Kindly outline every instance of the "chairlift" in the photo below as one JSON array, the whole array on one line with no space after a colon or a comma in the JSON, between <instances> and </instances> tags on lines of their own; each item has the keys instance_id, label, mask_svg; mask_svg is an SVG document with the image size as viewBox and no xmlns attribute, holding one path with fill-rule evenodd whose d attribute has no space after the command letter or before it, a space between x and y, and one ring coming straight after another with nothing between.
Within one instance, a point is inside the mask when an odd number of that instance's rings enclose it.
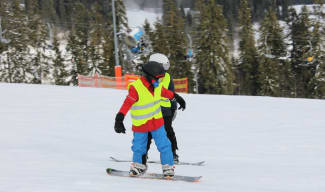
<instances>
[{"instance_id":1,"label":"chairlift","mask_svg":"<svg viewBox=\"0 0 325 192\"><path fill-rule=\"evenodd\" d=\"M310 40L308 40L309 45L308 49L309 48L306 52L307 57L305 58L304 63L298 65L301 66L305 67L309 67L313 66L314 62L315 64L315 57L311 54L313 54L313 48Z\"/></svg>"},{"instance_id":2,"label":"chairlift","mask_svg":"<svg viewBox=\"0 0 325 192\"><path fill-rule=\"evenodd\" d=\"M315 62L315 60L313 56L310 56L306 58L303 62L304 63L299 64L299 66L306 67L310 67L314 66Z\"/></svg>"},{"instance_id":3,"label":"chairlift","mask_svg":"<svg viewBox=\"0 0 325 192\"><path fill-rule=\"evenodd\" d=\"M127 46L128 46L132 53L137 54L137 53L141 53L146 45L145 46L144 39L144 31L141 27L137 27L132 29L125 35L124 41Z\"/></svg>"},{"instance_id":4,"label":"chairlift","mask_svg":"<svg viewBox=\"0 0 325 192\"><path fill-rule=\"evenodd\" d=\"M150 54L151 50L148 45L149 45L148 41L146 38L145 33L142 27L135 27L133 28L132 28L128 31L122 34L124 37L122 38L124 43L126 46L126 51L124 48L124 51L127 55L127 59L131 61L135 61L136 63L139 62L134 60L139 60L142 56L146 56L146 55Z\"/></svg>"},{"instance_id":5,"label":"chairlift","mask_svg":"<svg viewBox=\"0 0 325 192\"><path fill-rule=\"evenodd\" d=\"M194 54L193 53L193 49L191 48L190 47L187 51L186 58L188 61L192 61Z\"/></svg>"}]
</instances>

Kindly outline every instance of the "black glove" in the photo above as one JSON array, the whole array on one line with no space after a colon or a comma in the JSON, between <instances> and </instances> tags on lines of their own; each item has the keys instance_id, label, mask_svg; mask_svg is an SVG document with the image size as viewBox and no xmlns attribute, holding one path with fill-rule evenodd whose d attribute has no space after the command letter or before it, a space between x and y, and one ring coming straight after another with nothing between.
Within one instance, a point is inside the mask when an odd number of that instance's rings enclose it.
<instances>
[{"instance_id":1,"label":"black glove","mask_svg":"<svg viewBox=\"0 0 325 192\"><path fill-rule=\"evenodd\" d=\"M174 93L174 98L176 101L180 106L178 109L182 109L182 111L184 111L186 107L186 103L184 99L176 93Z\"/></svg>"},{"instance_id":2,"label":"black glove","mask_svg":"<svg viewBox=\"0 0 325 192\"><path fill-rule=\"evenodd\" d=\"M114 128L116 133L125 133L126 130L124 125L123 122L124 118L124 114L120 113L119 112L116 116L115 120L115 124Z\"/></svg>"}]
</instances>

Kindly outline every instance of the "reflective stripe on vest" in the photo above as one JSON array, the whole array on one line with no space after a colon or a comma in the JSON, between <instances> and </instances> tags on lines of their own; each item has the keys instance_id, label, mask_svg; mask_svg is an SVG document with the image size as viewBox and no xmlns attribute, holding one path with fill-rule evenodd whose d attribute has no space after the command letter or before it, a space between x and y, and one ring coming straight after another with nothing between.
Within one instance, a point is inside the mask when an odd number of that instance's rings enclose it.
<instances>
[{"instance_id":1,"label":"reflective stripe on vest","mask_svg":"<svg viewBox=\"0 0 325 192\"><path fill-rule=\"evenodd\" d=\"M144 124L149 120L153 119L153 118L157 119L162 118L161 107L160 108L162 84L160 83L158 87L154 89L154 95L151 94L149 90L145 87L140 79L138 79L129 85L129 86L133 85L136 90L138 94L138 101L133 104L130 111L131 115L132 123L135 126L140 126Z\"/></svg>"},{"instance_id":2,"label":"reflective stripe on vest","mask_svg":"<svg viewBox=\"0 0 325 192\"><path fill-rule=\"evenodd\" d=\"M163 87L166 89L168 89L170 82L171 79L169 74L166 72L164 77L163 77L161 82ZM162 97L161 102L161 106L164 107L169 107L169 108L171 107L171 103L169 99L164 97Z\"/></svg>"}]
</instances>

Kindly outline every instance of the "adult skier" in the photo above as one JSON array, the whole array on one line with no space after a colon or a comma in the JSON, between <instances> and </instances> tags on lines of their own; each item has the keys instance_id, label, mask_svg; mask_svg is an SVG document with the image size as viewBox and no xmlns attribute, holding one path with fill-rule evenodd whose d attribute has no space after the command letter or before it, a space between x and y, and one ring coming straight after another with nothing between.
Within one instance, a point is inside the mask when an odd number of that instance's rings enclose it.
<instances>
[{"instance_id":1,"label":"adult skier","mask_svg":"<svg viewBox=\"0 0 325 192\"><path fill-rule=\"evenodd\" d=\"M172 101L167 98L163 97L161 101L161 106L163 118L165 123L164 126L167 133L167 137L170 139L173 155L174 163L178 163L179 162L179 158L176 152L177 149L178 151L177 141L174 130L172 126L173 117L174 117L177 108L177 104L176 101ZM162 64L164 69L166 73L165 73L164 77L160 78L160 82L161 82L163 87L173 92L175 91L174 89L174 85L172 76L167 72L170 66L170 64L169 60L166 55L159 53L153 53L149 58L149 62L152 61L157 62ZM148 137L147 152L143 157L143 162L145 165L147 160L148 154L148 152L150 148L152 137L152 136L149 132Z\"/></svg>"},{"instance_id":2,"label":"adult skier","mask_svg":"<svg viewBox=\"0 0 325 192\"><path fill-rule=\"evenodd\" d=\"M131 148L133 152L132 164L129 172L130 176L138 176L143 174L147 169L147 165L143 164L142 157L147 152L148 134L150 132L160 153L160 157L162 165L162 169L164 177L174 177L174 166L173 156L171 148L171 144L166 134L164 126L164 120L162 114L160 105L162 97L170 99L175 99L177 103L179 103L181 109L185 110L186 104L183 98L177 94L163 87L162 83L159 82L159 78L163 77L165 73L163 66L159 63L150 61L146 64L142 65L142 76L137 80L131 83L128 87L128 94L124 102L117 115L116 115L114 128L117 133L125 133L126 130L123 121L126 114L130 110L132 122L133 139Z\"/></svg>"}]
</instances>

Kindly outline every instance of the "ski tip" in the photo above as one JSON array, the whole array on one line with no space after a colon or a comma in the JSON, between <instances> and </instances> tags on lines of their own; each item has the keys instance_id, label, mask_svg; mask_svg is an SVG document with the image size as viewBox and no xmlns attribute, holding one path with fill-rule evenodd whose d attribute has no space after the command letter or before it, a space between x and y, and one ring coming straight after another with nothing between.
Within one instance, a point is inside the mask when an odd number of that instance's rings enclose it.
<instances>
[{"instance_id":1,"label":"ski tip","mask_svg":"<svg viewBox=\"0 0 325 192\"><path fill-rule=\"evenodd\" d=\"M191 182L197 183L201 181L202 176L200 176L198 177Z\"/></svg>"},{"instance_id":2,"label":"ski tip","mask_svg":"<svg viewBox=\"0 0 325 192\"><path fill-rule=\"evenodd\" d=\"M113 174L111 173L117 170L111 168L107 168L106 171L108 174Z\"/></svg>"},{"instance_id":3,"label":"ski tip","mask_svg":"<svg viewBox=\"0 0 325 192\"><path fill-rule=\"evenodd\" d=\"M106 171L107 173L111 173L112 171L112 169L111 168L107 168Z\"/></svg>"},{"instance_id":4,"label":"ski tip","mask_svg":"<svg viewBox=\"0 0 325 192\"><path fill-rule=\"evenodd\" d=\"M205 161L202 161L197 164L201 165L204 165L205 163Z\"/></svg>"}]
</instances>

